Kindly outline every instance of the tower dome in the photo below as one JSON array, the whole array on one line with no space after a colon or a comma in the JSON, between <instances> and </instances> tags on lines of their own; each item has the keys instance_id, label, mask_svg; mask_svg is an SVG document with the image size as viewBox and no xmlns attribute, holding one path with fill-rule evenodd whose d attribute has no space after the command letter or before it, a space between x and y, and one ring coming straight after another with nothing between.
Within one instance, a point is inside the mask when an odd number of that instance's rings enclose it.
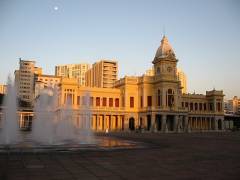
<instances>
[{"instance_id":1,"label":"tower dome","mask_svg":"<svg viewBox=\"0 0 240 180\"><path fill-rule=\"evenodd\" d=\"M166 36L164 35L161 41L161 45L160 46L157 50L155 57L155 59L164 58L170 56L176 57L175 56L175 54Z\"/></svg>"}]
</instances>

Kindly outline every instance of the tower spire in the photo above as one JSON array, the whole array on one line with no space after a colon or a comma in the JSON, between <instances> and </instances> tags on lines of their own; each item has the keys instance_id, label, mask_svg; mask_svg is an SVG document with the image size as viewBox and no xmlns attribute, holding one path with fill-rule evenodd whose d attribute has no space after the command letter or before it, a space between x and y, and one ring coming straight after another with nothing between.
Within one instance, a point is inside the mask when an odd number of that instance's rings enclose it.
<instances>
[{"instance_id":1,"label":"tower spire","mask_svg":"<svg viewBox=\"0 0 240 180\"><path fill-rule=\"evenodd\" d=\"M167 36L166 35L165 25L164 27L163 25L163 37Z\"/></svg>"},{"instance_id":2,"label":"tower spire","mask_svg":"<svg viewBox=\"0 0 240 180\"><path fill-rule=\"evenodd\" d=\"M155 58L161 58L166 57L170 55L174 57L175 57L174 51L173 50L166 36L164 35L161 41L161 43L156 53Z\"/></svg>"}]
</instances>

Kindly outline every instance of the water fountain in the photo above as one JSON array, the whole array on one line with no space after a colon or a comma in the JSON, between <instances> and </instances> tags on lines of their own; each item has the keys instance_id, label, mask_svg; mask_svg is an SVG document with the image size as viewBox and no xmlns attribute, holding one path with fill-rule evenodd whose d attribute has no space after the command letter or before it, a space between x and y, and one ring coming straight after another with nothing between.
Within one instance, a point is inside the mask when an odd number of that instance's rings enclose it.
<instances>
[{"instance_id":1,"label":"water fountain","mask_svg":"<svg viewBox=\"0 0 240 180\"><path fill-rule=\"evenodd\" d=\"M36 101L34 108L35 115L33 123L32 132L32 136L35 141L44 144L53 144L55 136L54 132L56 124L57 123L55 118L56 100L56 96L53 91L49 91L52 89L47 88L49 89L44 89L37 98Z\"/></svg>"},{"instance_id":2,"label":"water fountain","mask_svg":"<svg viewBox=\"0 0 240 180\"><path fill-rule=\"evenodd\" d=\"M90 105L90 93L84 93L85 104L79 109L73 109L71 101L67 101L66 105L62 106L58 106L57 102L58 98L58 89L49 87L41 92L39 97L36 100L34 107L34 115L31 132L24 132L20 131L17 115L16 91L10 77L8 80L7 94L4 103L4 116L0 131L0 151L5 151L11 149L16 150L21 149L21 151L39 151L60 150L69 151L83 149L109 148L122 147L131 147L129 143L114 139L101 137L95 138L91 129L91 121L92 117Z\"/></svg>"},{"instance_id":3,"label":"water fountain","mask_svg":"<svg viewBox=\"0 0 240 180\"><path fill-rule=\"evenodd\" d=\"M10 75L8 76L7 87L7 94L4 98L4 103L3 101L4 107L3 112L3 116L1 124L0 139L0 144L8 145L17 143L19 139L19 135L18 130L19 129L18 124L18 120L16 112L17 112L17 101L15 88L14 84L11 79Z\"/></svg>"},{"instance_id":4,"label":"water fountain","mask_svg":"<svg viewBox=\"0 0 240 180\"><path fill-rule=\"evenodd\" d=\"M91 129L91 125L92 113L90 107L90 93L88 92L86 92L84 96L85 97L84 99L85 103L84 101L85 106L78 110L83 114L83 116L78 122L79 125L77 125L78 129L79 138L84 142L94 142L95 140L93 133Z\"/></svg>"},{"instance_id":5,"label":"water fountain","mask_svg":"<svg viewBox=\"0 0 240 180\"><path fill-rule=\"evenodd\" d=\"M68 99L67 102L65 106L58 110L59 115L57 119L58 122L56 128L56 138L58 142L65 141L67 141L75 139L77 136L76 129L74 125L74 120L73 113L71 107L70 102Z\"/></svg>"},{"instance_id":6,"label":"water fountain","mask_svg":"<svg viewBox=\"0 0 240 180\"><path fill-rule=\"evenodd\" d=\"M93 139L90 127L91 118L91 114L89 108L89 102L86 103L86 107L83 111L88 119L79 119L78 123L82 125L85 120L84 127L76 127L76 121L70 100L67 100L66 104L62 107L58 107L57 102L57 92L58 94L57 88L51 88L49 87L41 92L39 97L37 98L34 109L35 117L33 123L32 133L34 141L44 144L52 145L57 144L67 143L71 141L79 142L84 143L93 143ZM90 97L85 95L86 99L90 99ZM81 111L81 109L78 110Z\"/></svg>"}]
</instances>

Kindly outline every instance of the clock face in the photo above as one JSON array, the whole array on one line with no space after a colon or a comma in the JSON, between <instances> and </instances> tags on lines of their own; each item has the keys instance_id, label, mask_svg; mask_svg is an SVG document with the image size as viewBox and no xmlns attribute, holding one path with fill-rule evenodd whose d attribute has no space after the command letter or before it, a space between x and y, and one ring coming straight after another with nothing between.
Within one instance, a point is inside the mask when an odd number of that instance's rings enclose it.
<instances>
[{"instance_id":1,"label":"clock face","mask_svg":"<svg viewBox=\"0 0 240 180\"><path fill-rule=\"evenodd\" d=\"M172 71L172 67L168 66L170 67L167 67L167 71L170 72Z\"/></svg>"}]
</instances>

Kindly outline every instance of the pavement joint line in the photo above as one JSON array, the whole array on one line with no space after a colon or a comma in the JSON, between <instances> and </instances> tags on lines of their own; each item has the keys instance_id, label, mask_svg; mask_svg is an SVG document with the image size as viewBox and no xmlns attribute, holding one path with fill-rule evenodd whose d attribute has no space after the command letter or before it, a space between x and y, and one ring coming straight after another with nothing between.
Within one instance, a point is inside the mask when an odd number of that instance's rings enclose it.
<instances>
[{"instance_id":1,"label":"pavement joint line","mask_svg":"<svg viewBox=\"0 0 240 180\"><path fill-rule=\"evenodd\" d=\"M64 170L64 171L68 172L66 173L70 175L72 179L77 179L79 178L75 177L73 173L67 169L63 163L59 160L57 156L59 154L53 154L52 153L51 158L54 158L54 161L58 163Z\"/></svg>"},{"instance_id":2,"label":"pavement joint line","mask_svg":"<svg viewBox=\"0 0 240 180\"><path fill-rule=\"evenodd\" d=\"M95 174L95 173L85 166L81 164L70 156L70 159L74 162L80 167L84 169L90 173L91 174L98 179L100 178ZM79 153L78 155L80 155ZM81 158L83 158L82 156Z\"/></svg>"},{"instance_id":3,"label":"pavement joint line","mask_svg":"<svg viewBox=\"0 0 240 180\"><path fill-rule=\"evenodd\" d=\"M111 172L111 173L115 174L119 177L121 178L119 179L125 179L125 178L121 176L121 175L116 172L112 170L102 166L96 163L95 161L91 160L90 159L91 162L100 167L106 170Z\"/></svg>"}]
</instances>

